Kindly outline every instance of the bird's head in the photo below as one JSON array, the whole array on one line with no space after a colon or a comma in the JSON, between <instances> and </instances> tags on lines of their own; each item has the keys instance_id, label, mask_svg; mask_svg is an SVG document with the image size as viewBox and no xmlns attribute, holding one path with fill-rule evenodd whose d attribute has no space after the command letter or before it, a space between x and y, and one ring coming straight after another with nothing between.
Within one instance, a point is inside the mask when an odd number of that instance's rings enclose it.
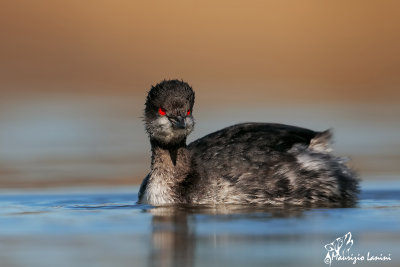
<instances>
[{"instance_id":1,"label":"bird's head","mask_svg":"<svg viewBox=\"0 0 400 267\"><path fill-rule=\"evenodd\" d=\"M191 87L185 82L177 80L165 80L152 87L148 94L145 105L144 118L146 130L151 139L166 145L173 145L184 141L194 128L194 120L192 115L195 95Z\"/></svg>"}]
</instances>

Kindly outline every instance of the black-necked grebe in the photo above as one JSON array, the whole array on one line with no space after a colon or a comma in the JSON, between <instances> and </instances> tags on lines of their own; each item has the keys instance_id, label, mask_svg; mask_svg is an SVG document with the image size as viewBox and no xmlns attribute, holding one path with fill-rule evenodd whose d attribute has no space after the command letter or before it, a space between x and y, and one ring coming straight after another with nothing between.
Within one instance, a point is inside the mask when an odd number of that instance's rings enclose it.
<instances>
[{"instance_id":1,"label":"black-necked grebe","mask_svg":"<svg viewBox=\"0 0 400 267\"><path fill-rule=\"evenodd\" d=\"M245 204L323 206L347 206L356 203L358 188L358 178L342 159L331 154L330 141L331 135L330 131L316 132L308 129L280 124L264 123L246 123L234 125L215 132L186 145L186 139L193 129L194 123L192 114L194 102L194 92L187 83L177 80L163 81L149 90L146 102L144 116L146 130L150 138L152 152L151 171L144 180L139 191L139 203L158 205L181 203L190 204Z\"/></svg>"}]
</instances>

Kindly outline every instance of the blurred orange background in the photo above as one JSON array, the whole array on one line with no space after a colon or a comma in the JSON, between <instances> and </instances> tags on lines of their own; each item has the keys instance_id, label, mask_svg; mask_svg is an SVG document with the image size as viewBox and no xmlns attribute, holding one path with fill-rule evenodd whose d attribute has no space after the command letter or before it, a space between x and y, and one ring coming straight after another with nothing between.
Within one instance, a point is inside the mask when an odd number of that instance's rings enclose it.
<instances>
[{"instance_id":1,"label":"blurred orange background","mask_svg":"<svg viewBox=\"0 0 400 267\"><path fill-rule=\"evenodd\" d=\"M0 84L0 183L2 187L139 183L149 167L149 148L140 118L146 93L150 86L165 78L179 78L188 82L195 88L199 123L193 138L240 119L271 121L274 111L282 119L309 127L333 127L339 124L337 144L350 124L341 123L351 112L354 121L364 120L363 128L370 120L384 125L375 124L374 129L388 127L370 138L380 137L390 141L384 148L385 152L369 155L379 146L359 152L367 143L352 143L358 136L353 136L339 151L348 153L355 158L356 166L364 173L397 172L399 140L391 132L397 129L400 98L400 21L398 1L112 1L17 1L2 4L0 20L1 43ZM296 114L301 110L306 110L303 114L328 113L324 105L343 111L327 124L309 122L314 118L305 118L301 121L281 116L284 110ZM375 169L367 167L377 158L383 161ZM257 117L268 106L270 116ZM332 118L322 115L320 123ZM222 114L218 121L213 119L217 114ZM346 144L355 144L352 151Z\"/></svg>"}]
</instances>

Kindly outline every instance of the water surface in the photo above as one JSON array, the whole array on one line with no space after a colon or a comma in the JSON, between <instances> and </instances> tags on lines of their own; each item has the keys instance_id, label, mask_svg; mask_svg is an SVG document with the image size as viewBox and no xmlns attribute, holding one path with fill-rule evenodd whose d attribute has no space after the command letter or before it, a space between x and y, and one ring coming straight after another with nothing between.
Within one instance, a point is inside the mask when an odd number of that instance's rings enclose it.
<instances>
[{"instance_id":1,"label":"water surface","mask_svg":"<svg viewBox=\"0 0 400 267\"><path fill-rule=\"evenodd\" d=\"M391 255L391 261L379 262L356 262L362 266L400 266L400 183L392 182L372 182L364 183L358 206L353 208L317 209L257 208L249 206L197 207L154 207L135 204L137 197L137 188L132 187L120 188L83 188L78 191L73 188L3 192L0 197L0 266L182 266L328 266L324 262L327 251L323 246L351 231L354 243L350 252L356 255L376 254ZM332 266L355 266L350 262L332 261Z\"/></svg>"}]
</instances>

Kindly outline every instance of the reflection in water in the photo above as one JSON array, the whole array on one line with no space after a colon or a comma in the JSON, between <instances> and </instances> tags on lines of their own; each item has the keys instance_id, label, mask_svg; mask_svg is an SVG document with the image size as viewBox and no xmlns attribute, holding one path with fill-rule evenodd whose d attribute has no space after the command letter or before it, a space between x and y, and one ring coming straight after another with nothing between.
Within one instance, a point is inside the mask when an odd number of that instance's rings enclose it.
<instances>
[{"instance_id":1,"label":"reflection in water","mask_svg":"<svg viewBox=\"0 0 400 267\"><path fill-rule=\"evenodd\" d=\"M265 208L253 206L231 205L233 206L206 207L180 206L159 207L148 210L152 215L152 232L151 247L149 257L150 266L193 266L195 261L195 249L197 237L195 229L196 223L196 215L209 215L222 216L218 221L229 221L236 220L241 216L247 219L254 216L259 219L267 220L273 218L301 217L304 209L294 208ZM209 233L214 235L217 233Z\"/></svg>"},{"instance_id":2,"label":"reflection in water","mask_svg":"<svg viewBox=\"0 0 400 267\"><path fill-rule=\"evenodd\" d=\"M195 235L191 228L192 224L188 222L189 218L185 212L177 210L173 208L166 207L150 210L153 214L152 223L152 245L149 262L151 263L150 266L193 266L195 246Z\"/></svg>"}]
</instances>

